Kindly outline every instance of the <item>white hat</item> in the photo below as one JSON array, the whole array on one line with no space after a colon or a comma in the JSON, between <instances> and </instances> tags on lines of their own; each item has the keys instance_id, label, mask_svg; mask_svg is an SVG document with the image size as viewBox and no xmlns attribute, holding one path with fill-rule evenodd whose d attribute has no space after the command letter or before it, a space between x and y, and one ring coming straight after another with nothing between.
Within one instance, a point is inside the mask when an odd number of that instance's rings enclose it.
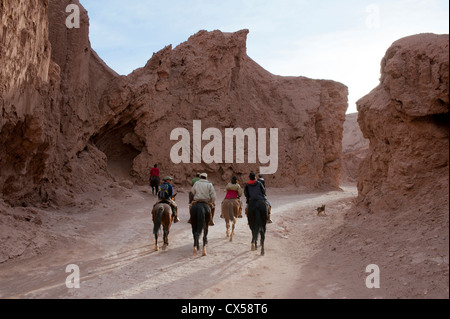
<instances>
[{"instance_id":1,"label":"white hat","mask_svg":"<svg viewBox=\"0 0 450 319\"><path fill-rule=\"evenodd\" d=\"M204 173L200 174L200 177L208 178L208 174L207 173Z\"/></svg>"}]
</instances>

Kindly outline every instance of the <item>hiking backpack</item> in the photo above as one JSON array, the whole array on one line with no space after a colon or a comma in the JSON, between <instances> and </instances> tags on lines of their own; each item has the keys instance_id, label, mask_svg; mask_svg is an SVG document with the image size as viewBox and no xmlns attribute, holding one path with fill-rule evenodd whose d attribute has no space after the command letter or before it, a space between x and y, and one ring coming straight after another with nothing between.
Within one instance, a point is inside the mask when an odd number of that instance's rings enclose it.
<instances>
[{"instance_id":1,"label":"hiking backpack","mask_svg":"<svg viewBox=\"0 0 450 319\"><path fill-rule=\"evenodd\" d=\"M170 198L169 193L169 184L165 184L167 183L160 185L158 193L158 198L161 199L166 200Z\"/></svg>"}]
</instances>

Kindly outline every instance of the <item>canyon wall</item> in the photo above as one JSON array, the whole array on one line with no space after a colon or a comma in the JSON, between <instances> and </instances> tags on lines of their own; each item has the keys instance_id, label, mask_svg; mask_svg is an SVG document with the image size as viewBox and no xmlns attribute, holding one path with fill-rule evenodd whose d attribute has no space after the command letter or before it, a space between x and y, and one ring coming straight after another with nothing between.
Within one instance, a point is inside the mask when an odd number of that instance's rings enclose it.
<instances>
[{"instance_id":1,"label":"canyon wall","mask_svg":"<svg viewBox=\"0 0 450 319\"><path fill-rule=\"evenodd\" d=\"M66 8L69 3L80 4L75 1L47 1L33 0L19 3L10 1L2 2L0 10L2 29L0 62L2 66L0 73L1 105L2 111L0 120L0 194L6 202L14 206L27 206L28 204L53 205L67 204L72 202L75 194L88 190L98 176L108 178L104 155L89 144L90 137L102 124L102 119L109 116L98 110L99 100L109 81L118 76L115 72L109 69L90 47L88 35L89 31L89 21L86 11L81 7L81 29L69 29L66 25Z\"/></svg>"},{"instance_id":2,"label":"canyon wall","mask_svg":"<svg viewBox=\"0 0 450 319\"><path fill-rule=\"evenodd\" d=\"M226 184L235 174L245 181L251 170L256 172L269 164L248 164L247 153L251 146L245 145L245 164L234 163L225 163L225 129L230 128L255 129L266 128L268 145L270 128L278 128L278 171L266 177L270 186L295 186L310 190L318 188L337 188L339 183L341 145L348 91L344 85L331 81L314 80L302 77L283 77L270 74L248 57L246 53L247 29L235 33L209 32L201 31L173 49L169 46L154 55L143 68L137 70L124 79L117 79L109 89L107 97L100 103L100 108L115 109L127 104L127 110L115 117L92 140L111 160L119 153L128 154L133 163L125 166L131 168L132 174L141 181L147 181L149 168L157 162L165 175L174 175L176 182L187 183L197 171L206 171L213 181ZM184 128L190 132L193 141L193 120L202 120L202 130L214 128L220 131L222 152L213 163L194 164L191 144L189 163L173 164L170 153L176 141L171 141L170 136L173 129ZM119 137L125 145L117 145ZM267 146L267 154L275 151ZM208 146L209 141L204 141L202 147ZM124 161L123 156L117 160Z\"/></svg>"},{"instance_id":3,"label":"canyon wall","mask_svg":"<svg viewBox=\"0 0 450 319\"><path fill-rule=\"evenodd\" d=\"M358 101L359 123L365 138L370 140L369 153L360 168L358 177L359 203L372 212L393 211L400 209L425 210L437 213L444 211L448 213L449 173L449 35L421 34L397 40L388 50L382 62L380 85L369 94Z\"/></svg>"},{"instance_id":4,"label":"canyon wall","mask_svg":"<svg viewBox=\"0 0 450 319\"><path fill-rule=\"evenodd\" d=\"M343 145L342 154L342 164L340 181L341 185L357 185L359 167L364 159L367 155L369 147L369 140L364 137L360 129L358 122L358 113L346 114L346 119L344 123L344 127L342 145Z\"/></svg>"},{"instance_id":5,"label":"canyon wall","mask_svg":"<svg viewBox=\"0 0 450 319\"><path fill-rule=\"evenodd\" d=\"M0 146L0 199L12 206L58 206L72 204L78 194L106 189L113 183L129 179L135 183L147 184L149 168L158 163L164 175L173 175L178 186L185 186L197 171L207 171L214 182L226 184L233 174L245 180L251 170L258 172L263 163L245 164L237 162L235 153L233 163L218 160L210 164L174 164L169 154L176 142L170 139L171 130L182 127L192 132L193 120L201 120L203 129L215 128L224 134L226 128L258 129L267 128L267 141L269 145L271 128L278 128L278 169L275 174L266 177L271 186L295 186L306 190L338 188L340 175L343 124L347 107L347 87L337 82L296 77L283 77L269 74L246 55L247 30L231 33L201 31L174 49L169 46L154 54L145 66L126 76L119 76L98 57L89 42L89 19L86 11L78 1L34 0L25 2L1 1L0 12L1 21L0 82L1 97ZM80 28L68 28L66 6L73 3L80 8ZM245 144L245 154L255 146ZM267 146L267 155L274 151Z\"/></svg>"}]
</instances>

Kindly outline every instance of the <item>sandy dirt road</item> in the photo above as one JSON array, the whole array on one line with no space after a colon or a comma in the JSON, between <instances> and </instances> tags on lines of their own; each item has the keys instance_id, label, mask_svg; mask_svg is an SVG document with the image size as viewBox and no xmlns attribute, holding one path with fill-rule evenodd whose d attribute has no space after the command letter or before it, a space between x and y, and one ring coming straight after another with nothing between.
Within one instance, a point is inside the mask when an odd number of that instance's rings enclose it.
<instances>
[{"instance_id":1,"label":"sandy dirt road","mask_svg":"<svg viewBox=\"0 0 450 319\"><path fill-rule=\"evenodd\" d=\"M216 226L210 227L208 253L207 257L194 257L192 253L193 240L190 225L186 223L188 214L186 191L178 194L181 222L172 226L169 249L154 252L154 240L151 232L153 224L148 211L155 199L147 191L139 190L130 191L125 200L108 202L81 212L76 208L60 213L71 218L53 227L72 236L73 241L56 248L50 253L24 260L11 261L0 266L0 298L46 298L88 298L211 299L252 299L256 298L271 299L376 297L364 285L364 270L360 266L344 271L336 271L330 252L330 259L317 263L311 261L329 234L343 224L345 211L350 208L357 193L354 187L346 187L341 191L307 194L285 194L282 189L269 193L273 209L273 224L268 225L266 244L266 257L250 250L251 235L246 219L239 219L233 243L228 240L224 221L216 212ZM80 289L70 289L66 288L66 278L72 273L66 273L66 266L76 264L80 270ZM314 208L326 203L328 217L318 217ZM218 190L218 198L222 200L221 190Z\"/></svg>"}]
</instances>

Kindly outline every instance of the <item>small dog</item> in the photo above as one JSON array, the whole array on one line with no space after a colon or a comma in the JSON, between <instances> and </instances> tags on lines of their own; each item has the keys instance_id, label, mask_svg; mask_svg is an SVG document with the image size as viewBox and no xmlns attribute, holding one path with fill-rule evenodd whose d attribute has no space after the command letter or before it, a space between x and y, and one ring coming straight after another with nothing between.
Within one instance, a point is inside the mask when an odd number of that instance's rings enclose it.
<instances>
[{"instance_id":1,"label":"small dog","mask_svg":"<svg viewBox=\"0 0 450 319\"><path fill-rule=\"evenodd\" d=\"M317 208L316 211L317 211L317 215L320 217L323 216L327 216L325 210L326 206L325 205L321 205L323 206Z\"/></svg>"}]
</instances>

